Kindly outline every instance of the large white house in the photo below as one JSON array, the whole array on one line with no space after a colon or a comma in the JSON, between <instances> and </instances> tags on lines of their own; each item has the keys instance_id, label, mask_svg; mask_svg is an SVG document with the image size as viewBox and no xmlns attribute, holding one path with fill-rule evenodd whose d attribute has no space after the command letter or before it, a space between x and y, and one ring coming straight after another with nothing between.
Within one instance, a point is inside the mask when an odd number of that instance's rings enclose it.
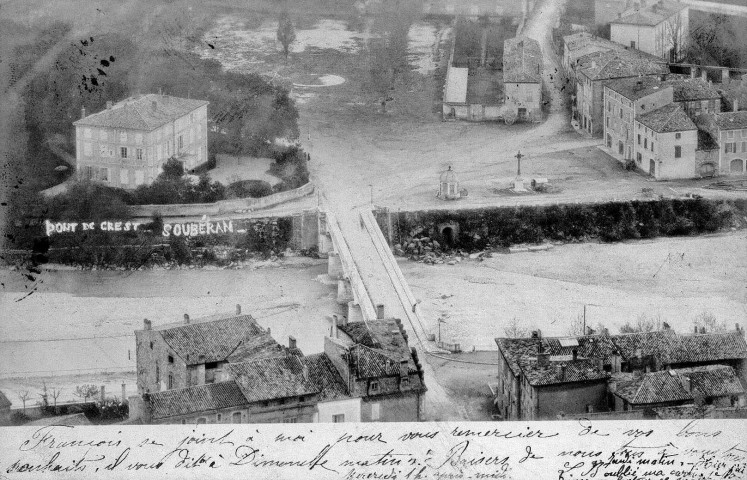
<instances>
[{"instance_id":1,"label":"large white house","mask_svg":"<svg viewBox=\"0 0 747 480\"><path fill-rule=\"evenodd\" d=\"M610 23L610 39L615 42L675 62L680 60L689 35L689 8L685 5L674 0L663 0L656 2L641 0L634 8L623 13Z\"/></svg>"},{"instance_id":2,"label":"large white house","mask_svg":"<svg viewBox=\"0 0 747 480\"><path fill-rule=\"evenodd\" d=\"M79 178L102 182L114 187L133 189L141 185L151 183L161 171L163 165L172 155L182 162L187 171L207 162L207 101L181 98L157 94L147 94L130 97L115 104L108 102L105 110L86 116L83 110L81 119L73 123L76 130L76 170Z\"/></svg>"}]
</instances>

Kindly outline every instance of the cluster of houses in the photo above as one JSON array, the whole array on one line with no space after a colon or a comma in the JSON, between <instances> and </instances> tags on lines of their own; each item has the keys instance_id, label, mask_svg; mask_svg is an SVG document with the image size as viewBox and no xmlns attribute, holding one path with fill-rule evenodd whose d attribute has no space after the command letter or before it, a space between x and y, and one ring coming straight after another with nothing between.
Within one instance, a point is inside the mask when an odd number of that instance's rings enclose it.
<instances>
[{"instance_id":1,"label":"cluster of houses","mask_svg":"<svg viewBox=\"0 0 747 480\"><path fill-rule=\"evenodd\" d=\"M543 337L540 331L535 331L530 338L495 338L500 352L498 382L490 385L497 417L504 420L539 420L572 418L593 415L597 418L613 419L655 417L663 418L678 410L706 407L732 409L747 405L744 386L747 382L747 346L743 331L738 326L734 332L710 333L697 329L693 334L679 334L666 326L663 330L647 332L611 335L607 332L573 337Z\"/></svg>"},{"instance_id":2,"label":"cluster of houses","mask_svg":"<svg viewBox=\"0 0 747 480\"><path fill-rule=\"evenodd\" d=\"M543 61L541 48L536 40L523 36L505 39L503 47L502 74L484 70L485 58L481 59L479 66L461 66L455 63L453 48L449 61L444 88L442 111L443 119L459 119L477 121L504 120L508 125L517 120L537 121L541 118ZM492 84L492 89L485 86Z\"/></svg>"},{"instance_id":3,"label":"cluster of houses","mask_svg":"<svg viewBox=\"0 0 747 480\"><path fill-rule=\"evenodd\" d=\"M136 330L137 374L138 395L129 398L131 423L158 424L265 423L407 421L423 420L425 386L422 368L414 349L409 348L406 334L399 320L380 318L376 320L334 323L324 341L324 352L305 356L297 347L295 338L290 337L287 345L281 345L249 315L242 314L239 305L234 315L193 319L186 315L181 323L156 326L146 319L142 330Z\"/></svg>"}]
</instances>

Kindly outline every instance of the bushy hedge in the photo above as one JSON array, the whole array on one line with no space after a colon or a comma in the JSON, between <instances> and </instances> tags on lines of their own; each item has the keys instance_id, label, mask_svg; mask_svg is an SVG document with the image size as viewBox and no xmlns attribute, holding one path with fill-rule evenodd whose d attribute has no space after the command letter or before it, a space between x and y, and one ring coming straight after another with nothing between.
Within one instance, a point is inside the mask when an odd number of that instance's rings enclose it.
<instances>
[{"instance_id":1,"label":"bushy hedge","mask_svg":"<svg viewBox=\"0 0 747 480\"><path fill-rule=\"evenodd\" d=\"M744 216L747 212L747 200L715 201L697 198L693 199L667 199L656 201L634 201L597 204L577 204L542 206L531 206L454 211L444 210L399 213L398 221L392 221L395 241L400 242L412 237L425 236L441 237L439 225L455 222L460 226L454 247L470 250L483 249L492 246L507 246L525 243L539 243L547 241L564 241L568 242L598 239L607 242L663 236L679 236L713 232L733 226L744 226Z\"/></svg>"}]
</instances>

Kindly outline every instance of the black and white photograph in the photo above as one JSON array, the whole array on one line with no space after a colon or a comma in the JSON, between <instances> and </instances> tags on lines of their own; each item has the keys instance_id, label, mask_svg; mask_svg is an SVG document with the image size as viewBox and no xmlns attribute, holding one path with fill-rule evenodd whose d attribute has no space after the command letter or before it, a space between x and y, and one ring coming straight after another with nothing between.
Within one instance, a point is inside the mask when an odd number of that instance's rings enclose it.
<instances>
[{"instance_id":1,"label":"black and white photograph","mask_svg":"<svg viewBox=\"0 0 747 480\"><path fill-rule=\"evenodd\" d=\"M747 0L0 0L0 479L61 478L487 479L747 479Z\"/></svg>"}]
</instances>

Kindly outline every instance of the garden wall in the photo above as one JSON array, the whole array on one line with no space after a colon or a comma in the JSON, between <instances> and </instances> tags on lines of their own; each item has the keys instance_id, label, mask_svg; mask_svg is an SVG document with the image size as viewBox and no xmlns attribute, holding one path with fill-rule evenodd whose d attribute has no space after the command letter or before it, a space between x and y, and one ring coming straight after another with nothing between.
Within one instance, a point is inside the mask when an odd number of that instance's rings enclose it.
<instances>
[{"instance_id":1,"label":"garden wall","mask_svg":"<svg viewBox=\"0 0 747 480\"><path fill-rule=\"evenodd\" d=\"M447 249L481 250L492 247L508 247L515 244L599 240L607 242L664 236L681 236L708 233L730 228L747 228L747 200L710 200L696 198L692 199L675 199L539 206L501 207L461 210L439 210L408 212L379 212L376 218L392 244L407 245L412 239L427 237L435 239Z\"/></svg>"}]
</instances>

